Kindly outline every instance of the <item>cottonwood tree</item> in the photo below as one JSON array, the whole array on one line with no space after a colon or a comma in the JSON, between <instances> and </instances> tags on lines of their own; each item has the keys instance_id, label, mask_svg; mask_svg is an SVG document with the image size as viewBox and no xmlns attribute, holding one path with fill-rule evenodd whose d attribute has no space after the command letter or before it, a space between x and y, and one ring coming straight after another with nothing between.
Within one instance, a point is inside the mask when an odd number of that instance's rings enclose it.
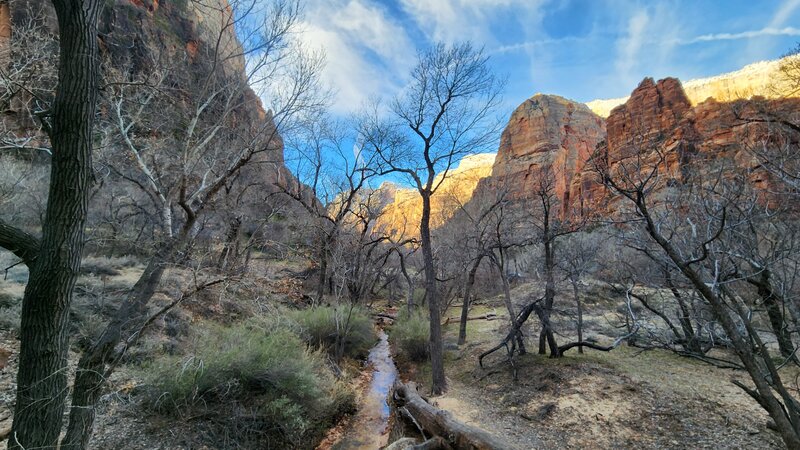
<instances>
[{"instance_id":1,"label":"cottonwood tree","mask_svg":"<svg viewBox=\"0 0 800 450\"><path fill-rule=\"evenodd\" d=\"M453 260L462 259L462 272L464 272L462 303L459 332L459 344L465 343L469 307L478 269L483 261L488 261L490 265L498 274L502 288L504 303L512 327L518 326L515 322L517 315L511 293L508 275L511 252L532 244L533 236L525 225L521 206L509 200L509 188L499 183L490 188L477 190L465 205L454 195L451 201L457 208L455 213L441 233L454 236L456 242L449 244L461 257L452 256ZM520 333L516 343L521 353L525 353L523 337Z\"/></svg>"},{"instance_id":2,"label":"cottonwood tree","mask_svg":"<svg viewBox=\"0 0 800 450\"><path fill-rule=\"evenodd\" d=\"M714 167L702 167L706 177L699 177L686 184L681 197L664 199L669 193L667 178L659 172L666 166L666 158L657 145L642 144L631 158L610 165L606 154L600 153L593 158L593 162L604 184L632 208L629 226L639 226L649 237L655 249L665 256L707 303L715 319L719 322L738 358L752 380L754 387L733 381L764 408L770 416L788 448L800 447L800 405L783 381L779 368L754 323L752 307L732 288L731 276L737 273L737 264L728 251L727 237L735 236L739 229L748 225L752 218L741 205L751 203L752 199L745 176L730 169L713 171Z\"/></svg>"},{"instance_id":3,"label":"cottonwood tree","mask_svg":"<svg viewBox=\"0 0 800 450\"><path fill-rule=\"evenodd\" d=\"M322 106L317 93L320 59L309 55L292 40L299 17L299 5L292 1L272 3L261 22L252 13L254 3L236 4L229 8L197 3L197 7L210 9L205 13L220 20L204 52L206 70L194 72L198 79L182 80L174 74L162 72L150 77L159 83L118 83L110 86L108 138L117 144L108 147L119 155L104 161L112 173L148 198L158 225L152 255L139 279L128 293L102 333L81 356L75 380L68 430L60 447L72 449L86 448L91 435L97 402L103 391L105 381L150 321L148 306L166 270L185 259L215 203L224 194L237 193L249 185L244 179L245 170L256 166L262 175L279 173L281 142L280 133L286 133L298 115ZM250 87L261 88L271 108L255 120L245 114L258 110L258 103ZM245 38L242 47L235 42L235 30ZM215 280L198 281L197 289L203 289ZM168 108L172 113L167 121L161 114Z\"/></svg>"},{"instance_id":4,"label":"cottonwood tree","mask_svg":"<svg viewBox=\"0 0 800 450\"><path fill-rule=\"evenodd\" d=\"M583 225L583 218L572 220L570 212L566 210L566 205L562 205L556 194L556 172L550 167L542 169L534 186L534 193L535 199L532 203L529 215L531 224L539 235L538 239L542 247L542 268L545 279L545 290L541 308L535 309L541 325L538 350L539 354L545 354L549 347L550 357L560 357L562 352L556 341L551 319L556 295L557 244L563 237L580 230Z\"/></svg>"},{"instance_id":5,"label":"cottonwood tree","mask_svg":"<svg viewBox=\"0 0 800 450\"><path fill-rule=\"evenodd\" d=\"M39 239L0 220L0 245L22 259L28 267L30 275L23 299L20 334L21 343L14 419L8 446L12 449L57 447L67 391L68 324L72 292L80 265L92 175L92 137L99 81L98 17L103 3L95 0L72 2L53 0L59 27L59 49L58 82L52 107L37 112L47 132L52 150L51 171L47 205Z\"/></svg>"},{"instance_id":6,"label":"cottonwood tree","mask_svg":"<svg viewBox=\"0 0 800 450\"><path fill-rule=\"evenodd\" d=\"M494 75L484 52L468 43L449 46L440 44L419 53L417 63L411 72L410 81L403 91L391 104L388 116L385 120L376 119L369 124L363 149L378 155L383 174L396 173L405 176L419 193L422 203L419 231L425 277L426 296L430 317L430 348L432 372L431 392L438 395L446 390L446 381L444 372L440 306L440 294L437 284L437 271L431 237L431 200L452 168L462 157L491 147L496 141L500 123L494 115L495 108L499 105L503 81Z\"/></svg>"}]
</instances>

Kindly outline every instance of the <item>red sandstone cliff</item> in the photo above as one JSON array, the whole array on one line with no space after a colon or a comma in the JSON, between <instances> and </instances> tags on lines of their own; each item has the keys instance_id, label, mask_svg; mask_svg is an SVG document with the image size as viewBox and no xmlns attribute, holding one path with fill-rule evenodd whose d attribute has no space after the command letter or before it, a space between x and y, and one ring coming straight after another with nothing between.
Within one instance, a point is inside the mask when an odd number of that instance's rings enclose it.
<instances>
[{"instance_id":1,"label":"red sandstone cliff","mask_svg":"<svg viewBox=\"0 0 800 450\"><path fill-rule=\"evenodd\" d=\"M598 179L593 164L587 162L592 155L607 162L612 172L637 165L647 169L657 166L660 185L688 182L700 182L710 169L725 164L730 168L745 169L754 185L767 183L769 178L754 156L754 149L780 145L798 145L800 138L799 130L779 125L776 118L795 124L800 123L800 98L766 99L758 97L752 99L721 102L711 99L693 106L677 79L671 78L655 81L647 77L633 92L625 103L613 109L605 121L583 105L557 96L537 95L521 104L512 115L503 135L491 176L481 181L477 189L508 189L513 200L531 200L535 198L535 183L545 170L551 169L555 177L555 188L561 216L572 214L586 215L605 214L612 211L615 203Z\"/></svg>"}]
</instances>

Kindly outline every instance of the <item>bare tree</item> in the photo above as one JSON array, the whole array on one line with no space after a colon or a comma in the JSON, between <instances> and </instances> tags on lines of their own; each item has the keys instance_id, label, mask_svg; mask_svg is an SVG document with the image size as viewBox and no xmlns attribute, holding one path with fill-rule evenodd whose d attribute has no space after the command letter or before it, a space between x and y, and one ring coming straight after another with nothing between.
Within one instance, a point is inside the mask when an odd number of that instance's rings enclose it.
<instances>
[{"instance_id":1,"label":"bare tree","mask_svg":"<svg viewBox=\"0 0 800 450\"><path fill-rule=\"evenodd\" d=\"M318 275L316 302L322 302L329 280L331 254L337 252L339 236L344 228L360 228L361 232L372 234L372 217L375 213L377 194L369 185L369 181L377 175L376 154L368 155L361 151L358 145L353 146L349 124L322 115L309 118L294 138L289 140L289 148L293 155L289 164L294 168L293 173L302 184L292 186L280 185L282 192L299 204L315 219ZM348 150L348 143L353 150Z\"/></svg>"},{"instance_id":2,"label":"bare tree","mask_svg":"<svg viewBox=\"0 0 800 450\"><path fill-rule=\"evenodd\" d=\"M191 248L208 213L220 195L250 186L243 179L244 170L255 166L279 174L280 133L285 133L300 114L322 106L316 90L321 59L308 55L293 43L292 36L299 17L299 5L289 0L273 3L262 22L249 29L254 22L252 2L227 8L201 4L196 7L212 8L207 15L220 18L215 37L209 41L207 68L188 88L173 90L169 86L175 81L169 73L150 74L155 83L120 83L112 85L108 138L119 144L108 148L126 157L105 160L110 171L149 198L158 224L153 253L142 275L127 295L105 329L80 358L74 388L69 425L61 448L85 449L91 436L96 405L107 378L148 323L148 306L167 268L179 262ZM271 90L263 94L273 103L259 120L241 120L243 115L258 109L258 101L249 86ZM179 117L164 122L159 120L166 103ZM244 39L244 48L235 42L234 27ZM175 151L161 151L163 145ZM243 66L246 72L244 78L239 71Z\"/></svg>"},{"instance_id":3,"label":"bare tree","mask_svg":"<svg viewBox=\"0 0 800 450\"><path fill-rule=\"evenodd\" d=\"M9 447L14 449L56 447L60 433L67 389L68 322L73 288L80 265L92 172L92 136L99 80L99 49L97 39L97 23L102 3L98 1L70 2L53 0L60 30L58 84L52 109L38 111L53 149L47 208L43 222L41 240L0 220L0 244L22 259L29 268L30 275L23 300L20 335L21 342L16 403Z\"/></svg>"},{"instance_id":4,"label":"bare tree","mask_svg":"<svg viewBox=\"0 0 800 450\"><path fill-rule=\"evenodd\" d=\"M454 166L463 156L490 147L497 138L499 123L493 115L495 107L499 105L502 82L492 72L483 51L466 43L450 46L439 44L419 54L418 61L411 73L411 80L405 90L391 105L392 119L385 122L375 121L372 125L386 125L389 129L378 130L374 128L366 134L365 149L378 155L384 174L398 173L407 177L420 194L422 207L419 232L425 272L426 292L430 316L430 347L432 371L432 392L437 395L447 390L443 362L443 351L440 315L440 295L437 284L437 274L431 237L431 198ZM392 135L399 137L391 140Z\"/></svg>"},{"instance_id":5,"label":"bare tree","mask_svg":"<svg viewBox=\"0 0 800 450\"><path fill-rule=\"evenodd\" d=\"M729 258L725 237L734 235L740 227L746 227L750 219L741 205L753 202L747 188L746 179L727 168L685 185L692 187L684 198L689 202L675 207L677 199L658 200L668 188L665 178L658 175L666 160L662 152L654 145L638 148L632 157L611 165L602 151L594 157L593 162L605 185L633 207L630 225L636 225L645 231L655 246L691 284L708 304L715 318L720 324L738 357L754 384L754 388L733 381L760 404L772 419L788 448L800 447L800 406L782 380L778 367L754 324L752 311L743 299L732 290L730 276L736 276L736 263ZM704 166L703 173L708 172L709 167ZM673 207L664 207L668 202Z\"/></svg>"},{"instance_id":6,"label":"bare tree","mask_svg":"<svg viewBox=\"0 0 800 450\"><path fill-rule=\"evenodd\" d=\"M574 301L576 306L576 320L577 338L579 342L583 342L583 305L580 296L580 284L584 278L588 275L595 260L599 245L597 241L587 234L580 233L571 235L567 238L567 242L563 244L558 264L561 269L565 274L572 288ZM579 353L583 353L583 347L578 348Z\"/></svg>"}]
</instances>

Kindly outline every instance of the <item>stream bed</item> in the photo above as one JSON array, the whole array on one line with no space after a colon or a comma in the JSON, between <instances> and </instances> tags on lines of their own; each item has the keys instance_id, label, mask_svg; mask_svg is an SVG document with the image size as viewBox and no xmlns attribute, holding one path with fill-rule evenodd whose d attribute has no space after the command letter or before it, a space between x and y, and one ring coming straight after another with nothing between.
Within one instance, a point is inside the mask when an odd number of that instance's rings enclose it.
<instances>
[{"instance_id":1,"label":"stream bed","mask_svg":"<svg viewBox=\"0 0 800 450\"><path fill-rule=\"evenodd\" d=\"M385 332L380 329L379 334L380 342L369 352L368 361L369 366L373 371L372 377L369 387L362 397L359 405L359 409L349 426L342 439L332 447L336 450L374 450L386 445L388 440L388 426L390 415L390 408L387 402L388 395L397 376L397 370L391 355L388 338Z\"/></svg>"}]
</instances>

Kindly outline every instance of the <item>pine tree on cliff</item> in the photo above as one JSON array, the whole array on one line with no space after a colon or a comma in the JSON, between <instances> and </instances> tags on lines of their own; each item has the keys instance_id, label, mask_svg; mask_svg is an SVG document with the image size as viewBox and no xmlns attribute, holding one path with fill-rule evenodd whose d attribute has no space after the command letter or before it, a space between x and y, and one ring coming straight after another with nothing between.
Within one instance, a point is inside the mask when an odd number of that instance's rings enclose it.
<instances>
[{"instance_id":1,"label":"pine tree on cliff","mask_svg":"<svg viewBox=\"0 0 800 450\"><path fill-rule=\"evenodd\" d=\"M97 24L102 2L98 0L71 1L53 0L60 30L59 80L52 112L46 122L52 146L52 159L48 201L40 240L0 220L0 246L10 250L22 259L28 267L30 275L23 299L20 334L20 347L17 396L12 429L8 445L9 449L56 448L61 428L67 388L68 321L73 288L80 265L92 172L92 132L97 100L99 59L98 54Z\"/></svg>"}]
</instances>

